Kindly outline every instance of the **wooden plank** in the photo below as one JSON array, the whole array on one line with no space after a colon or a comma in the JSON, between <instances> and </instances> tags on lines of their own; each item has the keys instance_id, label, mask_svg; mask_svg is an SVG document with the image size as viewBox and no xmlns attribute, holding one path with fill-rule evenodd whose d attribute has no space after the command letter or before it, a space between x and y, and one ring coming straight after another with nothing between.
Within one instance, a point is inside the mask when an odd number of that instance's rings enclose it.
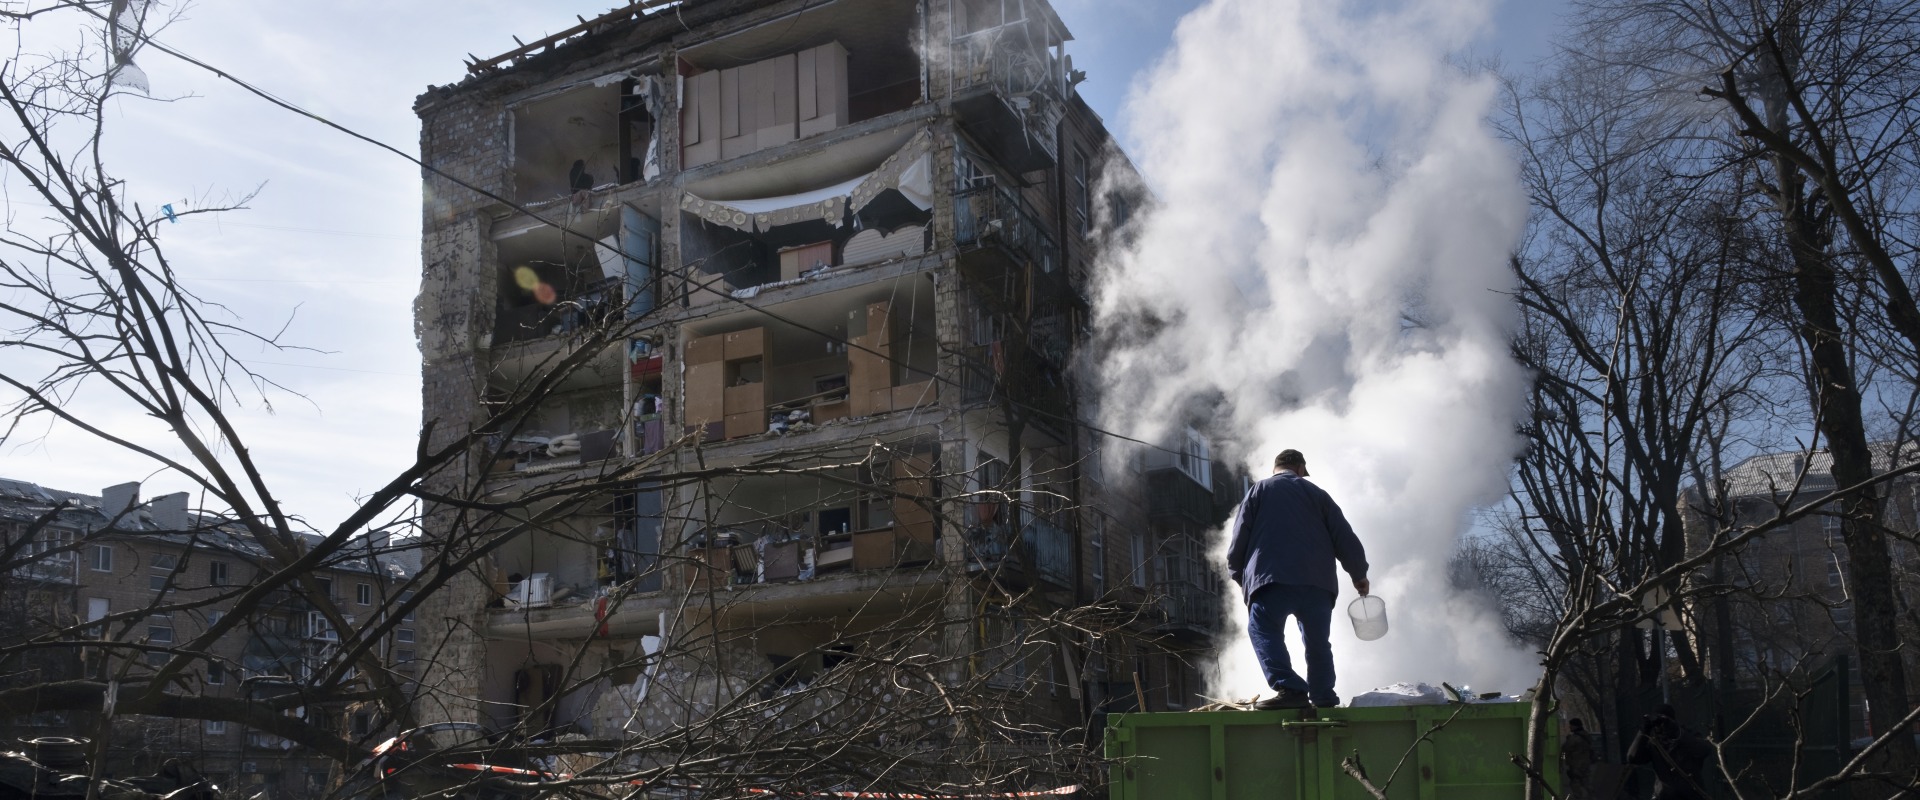
<instances>
[{"instance_id":1,"label":"wooden plank","mask_svg":"<svg viewBox=\"0 0 1920 800\"><path fill-rule=\"evenodd\" d=\"M588 32L599 25L632 19L648 9L679 2L685 5L696 0L636 0L625 7L611 11L592 20L586 20L560 32L529 43L521 43L518 37L512 37L520 46L499 56L484 60L475 59L468 67L469 74L476 74L497 68L500 64Z\"/></svg>"}]
</instances>

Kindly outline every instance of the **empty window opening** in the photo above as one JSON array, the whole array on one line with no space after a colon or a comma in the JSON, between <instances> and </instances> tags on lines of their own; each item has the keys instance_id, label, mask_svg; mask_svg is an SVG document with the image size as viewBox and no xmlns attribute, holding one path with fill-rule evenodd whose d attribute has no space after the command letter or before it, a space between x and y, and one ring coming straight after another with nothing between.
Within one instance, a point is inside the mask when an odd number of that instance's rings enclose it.
<instances>
[{"instance_id":1,"label":"empty window opening","mask_svg":"<svg viewBox=\"0 0 1920 800\"><path fill-rule=\"evenodd\" d=\"M600 85L584 86L516 106L513 110L514 166L517 199L523 202L540 201L592 189L642 180L659 173L655 117L662 96L652 78L628 78Z\"/></svg>"},{"instance_id":2,"label":"empty window opening","mask_svg":"<svg viewBox=\"0 0 1920 800\"><path fill-rule=\"evenodd\" d=\"M496 235L498 305L492 343L496 345L573 333L591 326L651 312L657 292L658 220L629 206L619 205L572 222L568 233L546 225L505 231Z\"/></svg>"},{"instance_id":3,"label":"empty window opening","mask_svg":"<svg viewBox=\"0 0 1920 800\"><path fill-rule=\"evenodd\" d=\"M693 45L681 51L683 77L681 136L683 165L689 167L729 159L912 107L921 100L920 62L911 41L920 28L915 4L878 0L841 0L780 18L703 45Z\"/></svg>"}]
</instances>

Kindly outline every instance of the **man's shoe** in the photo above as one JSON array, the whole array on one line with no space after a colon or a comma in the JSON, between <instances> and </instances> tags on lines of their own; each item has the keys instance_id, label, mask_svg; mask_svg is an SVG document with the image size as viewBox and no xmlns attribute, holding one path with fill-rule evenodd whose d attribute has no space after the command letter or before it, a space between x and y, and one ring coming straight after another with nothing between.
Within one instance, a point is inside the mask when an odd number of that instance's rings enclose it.
<instances>
[{"instance_id":1,"label":"man's shoe","mask_svg":"<svg viewBox=\"0 0 1920 800\"><path fill-rule=\"evenodd\" d=\"M1308 708L1312 705L1304 692L1290 689L1279 689L1274 695L1255 701L1251 706L1252 710L1260 710L1264 711Z\"/></svg>"},{"instance_id":2,"label":"man's shoe","mask_svg":"<svg viewBox=\"0 0 1920 800\"><path fill-rule=\"evenodd\" d=\"M1312 704L1315 708L1332 708L1340 706L1340 701L1338 697L1334 697L1326 700L1326 702L1322 702L1318 700L1313 701Z\"/></svg>"}]
</instances>

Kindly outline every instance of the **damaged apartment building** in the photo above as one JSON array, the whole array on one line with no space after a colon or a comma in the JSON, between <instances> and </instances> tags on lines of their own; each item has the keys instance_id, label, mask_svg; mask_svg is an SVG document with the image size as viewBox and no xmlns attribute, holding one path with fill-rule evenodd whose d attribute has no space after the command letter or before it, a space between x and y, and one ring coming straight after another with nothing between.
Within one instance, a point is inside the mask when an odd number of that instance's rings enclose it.
<instances>
[{"instance_id":1,"label":"damaged apartment building","mask_svg":"<svg viewBox=\"0 0 1920 800\"><path fill-rule=\"evenodd\" d=\"M1126 197L1098 198L1104 165L1125 161L1076 91L1067 28L1045 0L691 0L658 8L639 2L495 58L471 62L465 79L419 97L425 184L423 286L417 305L426 419L440 442L479 432L466 477L443 480L442 493L502 502L540 495L521 515L472 530L475 511L442 504L427 529L445 552L464 551L468 537L505 539L426 605L438 690L425 713L529 736L571 732L602 738L670 723L675 711L655 702L679 680L707 692L781 669L804 679L833 665L814 645L837 632L922 616L947 623L936 646L1030 709L1028 719L1074 731L1112 709L1191 707L1203 689L1200 665L1223 616L1220 587L1203 545L1243 489L1211 461L1207 439L1189 428L1164 447L1128 450L1087 423L1098 400L1073 365L1088 336L1088 299L1099 241L1125 222ZM1102 602L1132 609L1141 647L1072 639L1035 643L1001 607L1013 597L1059 610ZM663 663L639 677L601 666L697 637L725 654L694 667ZM488 419L537 389L537 407L506 425Z\"/></svg>"}]
</instances>

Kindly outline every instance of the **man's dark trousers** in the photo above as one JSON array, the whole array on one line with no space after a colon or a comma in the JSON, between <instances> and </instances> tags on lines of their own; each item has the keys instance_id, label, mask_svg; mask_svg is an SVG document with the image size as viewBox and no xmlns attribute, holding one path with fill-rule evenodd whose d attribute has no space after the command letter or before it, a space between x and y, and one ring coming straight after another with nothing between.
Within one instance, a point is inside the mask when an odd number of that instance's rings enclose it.
<instances>
[{"instance_id":1,"label":"man's dark trousers","mask_svg":"<svg viewBox=\"0 0 1920 800\"><path fill-rule=\"evenodd\" d=\"M1255 592L1248 605L1249 637L1269 686L1275 690L1290 689L1306 693L1313 704L1322 707L1333 707L1340 701L1334 691L1335 671L1329 636L1335 595L1317 587L1287 584L1267 584ZM1284 626L1289 616L1296 618L1304 643L1308 678L1304 679L1293 669L1284 638Z\"/></svg>"}]
</instances>

